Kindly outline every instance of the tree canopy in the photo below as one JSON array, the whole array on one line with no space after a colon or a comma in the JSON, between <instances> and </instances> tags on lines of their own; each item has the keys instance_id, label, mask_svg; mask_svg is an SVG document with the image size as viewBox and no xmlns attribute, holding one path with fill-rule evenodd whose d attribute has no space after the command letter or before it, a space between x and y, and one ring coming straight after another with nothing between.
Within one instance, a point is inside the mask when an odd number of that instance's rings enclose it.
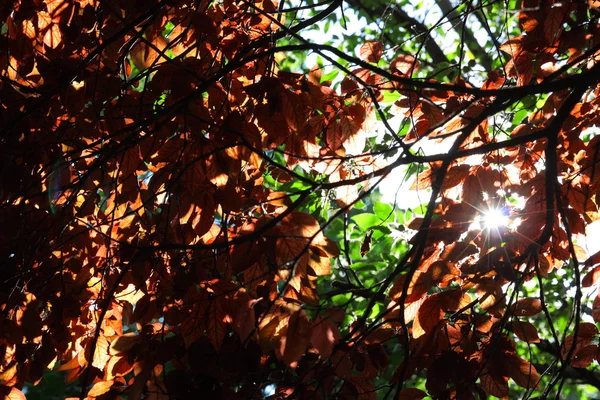
<instances>
[{"instance_id":1,"label":"tree canopy","mask_svg":"<svg viewBox=\"0 0 600 400\"><path fill-rule=\"evenodd\" d=\"M600 260L598 226L600 198L600 2L592 0L455 1L315 0L13 0L0 3L0 394L7 399L66 397L97 399L389 399L582 398L599 392Z\"/></svg>"}]
</instances>

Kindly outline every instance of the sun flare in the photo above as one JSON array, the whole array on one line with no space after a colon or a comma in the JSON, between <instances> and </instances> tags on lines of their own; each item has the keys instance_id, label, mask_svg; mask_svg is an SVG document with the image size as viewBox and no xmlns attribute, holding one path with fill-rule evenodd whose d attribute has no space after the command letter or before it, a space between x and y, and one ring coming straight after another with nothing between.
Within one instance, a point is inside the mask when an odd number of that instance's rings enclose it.
<instances>
[{"instance_id":1,"label":"sun flare","mask_svg":"<svg viewBox=\"0 0 600 400\"><path fill-rule=\"evenodd\" d=\"M509 222L508 216L504 212L503 208L491 208L484 213L483 218L483 224L485 228L489 230L493 229L497 229L503 226L507 226Z\"/></svg>"}]
</instances>

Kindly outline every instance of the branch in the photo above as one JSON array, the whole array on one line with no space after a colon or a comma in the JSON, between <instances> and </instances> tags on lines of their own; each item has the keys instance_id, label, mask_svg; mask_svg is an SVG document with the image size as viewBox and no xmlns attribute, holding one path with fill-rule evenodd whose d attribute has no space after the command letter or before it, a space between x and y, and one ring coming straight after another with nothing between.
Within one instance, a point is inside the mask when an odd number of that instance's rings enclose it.
<instances>
[{"instance_id":1,"label":"branch","mask_svg":"<svg viewBox=\"0 0 600 400\"><path fill-rule=\"evenodd\" d=\"M590 370L582 368L575 368L567 365L561 373L565 378L579 380L585 383L600 389L600 372ZM536 347L540 350L556 357L560 357L560 349L554 344L547 340L543 339L539 343L535 343ZM534 365L538 371L546 370L551 366L542 364L534 364Z\"/></svg>"},{"instance_id":2,"label":"branch","mask_svg":"<svg viewBox=\"0 0 600 400\"><path fill-rule=\"evenodd\" d=\"M453 28L464 41L464 42L474 55L475 59L479 60L482 66L488 71L492 70L493 61L487 52L480 46L471 30L466 27L466 20L469 14L465 14L463 23L453 23L454 20L461 21L461 16L456 11L456 7L453 7L449 0L436 0L436 3L445 15Z\"/></svg>"},{"instance_id":3,"label":"branch","mask_svg":"<svg viewBox=\"0 0 600 400\"><path fill-rule=\"evenodd\" d=\"M427 53L431 58L434 63L450 62L443 50L439 46L431 37L429 28L421 22L411 17L403 10L399 6L394 6L391 14L395 19L397 24L409 31L416 38L422 36L423 45ZM387 11L388 5L384 8L383 6L379 6L372 8L365 7L360 0L345 0L351 6L362 10L370 16L373 14L383 15Z\"/></svg>"}]
</instances>

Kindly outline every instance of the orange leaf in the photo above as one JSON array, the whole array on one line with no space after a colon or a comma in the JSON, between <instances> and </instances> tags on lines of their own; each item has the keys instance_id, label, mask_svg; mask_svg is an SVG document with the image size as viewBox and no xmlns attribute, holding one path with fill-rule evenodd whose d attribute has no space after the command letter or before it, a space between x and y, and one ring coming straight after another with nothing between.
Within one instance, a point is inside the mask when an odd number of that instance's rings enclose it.
<instances>
[{"instance_id":1,"label":"orange leaf","mask_svg":"<svg viewBox=\"0 0 600 400\"><path fill-rule=\"evenodd\" d=\"M107 381L102 381L98 382L92 387L88 393L89 398L90 397L98 397L110 391L111 388L114 382L113 380L109 380Z\"/></svg>"},{"instance_id":2,"label":"orange leaf","mask_svg":"<svg viewBox=\"0 0 600 400\"><path fill-rule=\"evenodd\" d=\"M107 363L110 357L109 352L109 343L104 335L100 335L97 340L95 348L92 362L92 366L93 366L101 370L103 370Z\"/></svg>"},{"instance_id":3,"label":"orange leaf","mask_svg":"<svg viewBox=\"0 0 600 400\"><path fill-rule=\"evenodd\" d=\"M25 394L20 390L14 387L9 388L6 386L1 386L0 389L0 395L4 394L4 400L27 400Z\"/></svg>"},{"instance_id":4,"label":"orange leaf","mask_svg":"<svg viewBox=\"0 0 600 400\"><path fill-rule=\"evenodd\" d=\"M364 61L376 63L381 59L383 49L383 45L379 42L375 41L369 41L361 46L360 51L360 58Z\"/></svg>"}]
</instances>

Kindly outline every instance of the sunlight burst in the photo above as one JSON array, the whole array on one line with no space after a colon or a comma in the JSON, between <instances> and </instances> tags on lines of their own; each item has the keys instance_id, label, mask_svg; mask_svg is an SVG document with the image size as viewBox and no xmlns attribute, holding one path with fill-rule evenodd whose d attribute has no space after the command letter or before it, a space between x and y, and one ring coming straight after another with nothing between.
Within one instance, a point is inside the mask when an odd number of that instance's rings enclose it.
<instances>
[{"instance_id":1,"label":"sunlight burst","mask_svg":"<svg viewBox=\"0 0 600 400\"><path fill-rule=\"evenodd\" d=\"M489 230L493 229L497 229L503 226L507 226L509 222L508 216L504 212L503 208L492 208L484 213L483 218L483 224L485 228Z\"/></svg>"}]
</instances>

